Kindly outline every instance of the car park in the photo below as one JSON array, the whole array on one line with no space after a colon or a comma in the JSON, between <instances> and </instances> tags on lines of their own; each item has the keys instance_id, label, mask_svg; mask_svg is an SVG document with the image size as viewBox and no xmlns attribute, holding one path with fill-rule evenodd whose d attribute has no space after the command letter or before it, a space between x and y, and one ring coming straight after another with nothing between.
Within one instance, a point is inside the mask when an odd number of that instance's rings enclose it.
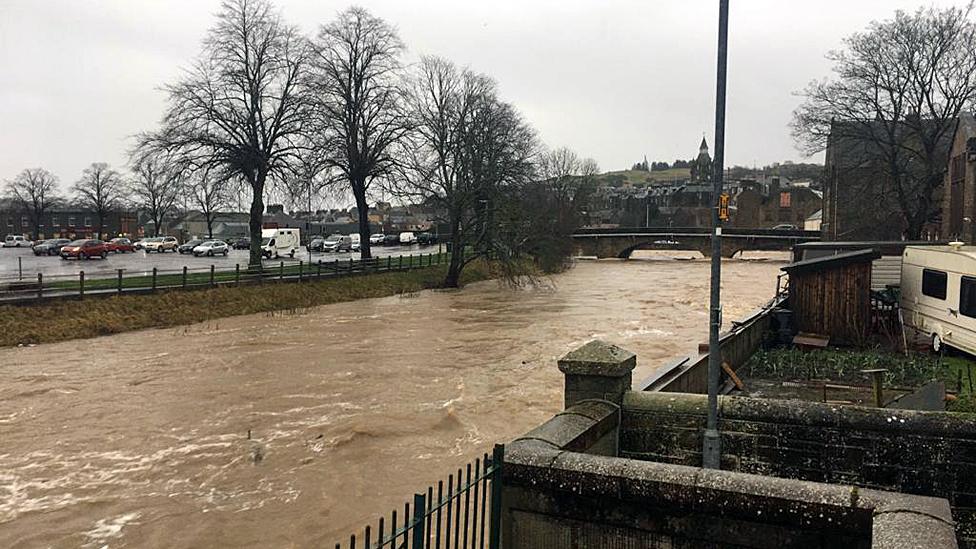
<instances>
[{"instance_id":1,"label":"car park","mask_svg":"<svg viewBox=\"0 0 976 549\"><path fill-rule=\"evenodd\" d=\"M60 251L60 257L63 259L76 258L80 260L89 259L93 257L100 257L103 259L107 258L108 251L103 241L94 239L83 239L71 242L62 247Z\"/></svg>"},{"instance_id":2,"label":"car park","mask_svg":"<svg viewBox=\"0 0 976 549\"><path fill-rule=\"evenodd\" d=\"M194 256L198 257L206 255L207 256L223 255L226 257L229 253L230 247L225 242L218 240L207 240L193 248L192 252Z\"/></svg>"},{"instance_id":3,"label":"car park","mask_svg":"<svg viewBox=\"0 0 976 549\"><path fill-rule=\"evenodd\" d=\"M352 242L350 237L337 234L333 234L326 238L323 244L322 251L335 253L340 252L346 252L351 251Z\"/></svg>"},{"instance_id":4,"label":"car park","mask_svg":"<svg viewBox=\"0 0 976 549\"><path fill-rule=\"evenodd\" d=\"M202 239L192 239L180 245L177 249L178 253L182 254L193 253L194 248L204 243L206 241Z\"/></svg>"},{"instance_id":5,"label":"car park","mask_svg":"<svg viewBox=\"0 0 976 549\"><path fill-rule=\"evenodd\" d=\"M433 234L426 232L422 232L417 235L417 243L423 245L431 245L437 243L437 237Z\"/></svg>"},{"instance_id":6,"label":"car park","mask_svg":"<svg viewBox=\"0 0 976 549\"><path fill-rule=\"evenodd\" d=\"M369 240L371 245L380 245L384 243L385 235L382 233L375 233L370 236Z\"/></svg>"},{"instance_id":7,"label":"car park","mask_svg":"<svg viewBox=\"0 0 976 549\"><path fill-rule=\"evenodd\" d=\"M38 256L45 255L53 256L59 254L62 247L71 242L71 240L58 238L59 239L50 239L44 240L36 244L33 248L33 253Z\"/></svg>"},{"instance_id":8,"label":"car park","mask_svg":"<svg viewBox=\"0 0 976 549\"><path fill-rule=\"evenodd\" d=\"M250 239L246 237L237 237L227 241L228 245L237 250L246 250L250 248Z\"/></svg>"},{"instance_id":9,"label":"car park","mask_svg":"<svg viewBox=\"0 0 976 549\"><path fill-rule=\"evenodd\" d=\"M417 243L417 238L414 232L401 232L399 235L399 243L402 245L411 245Z\"/></svg>"},{"instance_id":10,"label":"car park","mask_svg":"<svg viewBox=\"0 0 976 549\"><path fill-rule=\"evenodd\" d=\"M135 249L132 243L128 238L118 237L119 238L114 238L105 243L108 251L115 253L135 252Z\"/></svg>"},{"instance_id":11,"label":"car park","mask_svg":"<svg viewBox=\"0 0 976 549\"><path fill-rule=\"evenodd\" d=\"M400 241L398 234L392 234L388 235L385 235L383 242L383 246L394 246L399 245Z\"/></svg>"},{"instance_id":12,"label":"car park","mask_svg":"<svg viewBox=\"0 0 976 549\"><path fill-rule=\"evenodd\" d=\"M322 252L325 239L321 237L314 237L310 242L308 246L309 252Z\"/></svg>"},{"instance_id":13,"label":"car park","mask_svg":"<svg viewBox=\"0 0 976 549\"><path fill-rule=\"evenodd\" d=\"M3 247L30 247L32 244L32 242L21 235L7 235L4 240Z\"/></svg>"},{"instance_id":14,"label":"car park","mask_svg":"<svg viewBox=\"0 0 976 549\"><path fill-rule=\"evenodd\" d=\"M163 237L155 237L145 240L144 248L147 253L151 252L164 253L168 251L177 251L178 243L177 238L170 236Z\"/></svg>"}]
</instances>

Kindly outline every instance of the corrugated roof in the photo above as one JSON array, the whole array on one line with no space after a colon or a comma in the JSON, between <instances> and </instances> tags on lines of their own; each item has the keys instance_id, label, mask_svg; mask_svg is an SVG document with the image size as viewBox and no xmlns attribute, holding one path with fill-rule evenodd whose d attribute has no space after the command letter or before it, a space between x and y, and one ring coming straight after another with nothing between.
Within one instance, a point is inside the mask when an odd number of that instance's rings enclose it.
<instances>
[{"instance_id":1,"label":"corrugated roof","mask_svg":"<svg viewBox=\"0 0 976 549\"><path fill-rule=\"evenodd\" d=\"M839 268L847 265L861 263L868 263L881 257L881 253L873 249L866 249L825 256L792 263L780 269L790 274L801 272L806 272L827 270Z\"/></svg>"}]
</instances>

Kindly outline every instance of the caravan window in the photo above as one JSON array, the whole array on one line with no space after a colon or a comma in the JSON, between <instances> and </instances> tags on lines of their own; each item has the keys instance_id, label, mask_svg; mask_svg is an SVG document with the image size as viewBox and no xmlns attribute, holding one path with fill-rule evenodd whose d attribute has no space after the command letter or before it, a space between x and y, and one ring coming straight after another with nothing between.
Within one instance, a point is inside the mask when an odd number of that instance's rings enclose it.
<instances>
[{"instance_id":1,"label":"caravan window","mask_svg":"<svg viewBox=\"0 0 976 549\"><path fill-rule=\"evenodd\" d=\"M922 279L922 291L923 295L942 300L945 300L947 293L947 275L945 272L928 269L924 269Z\"/></svg>"},{"instance_id":2,"label":"caravan window","mask_svg":"<svg viewBox=\"0 0 976 549\"><path fill-rule=\"evenodd\" d=\"M976 318L976 278L963 276L961 279L960 288L960 293L959 310L962 315L969 317Z\"/></svg>"}]
</instances>

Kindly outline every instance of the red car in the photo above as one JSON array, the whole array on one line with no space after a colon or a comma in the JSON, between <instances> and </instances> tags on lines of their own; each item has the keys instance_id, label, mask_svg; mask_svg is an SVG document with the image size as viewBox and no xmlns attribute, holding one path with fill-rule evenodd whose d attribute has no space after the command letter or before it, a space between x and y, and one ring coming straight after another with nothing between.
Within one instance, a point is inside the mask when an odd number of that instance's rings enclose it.
<instances>
[{"instance_id":1,"label":"red car","mask_svg":"<svg viewBox=\"0 0 976 549\"><path fill-rule=\"evenodd\" d=\"M61 259L76 258L80 260L84 259L88 259L96 256L105 259L108 253L107 244L100 240L90 239L88 240L76 240L62 247L60 253Z\"/></svg>"},{"instance_id":2,"label":"red car","mask_svg":"<svg viewBox=\"0 0 976 549\"><path fill-rule=\"evenodd\" d=\"M136 252L133 243L127 238L123 238L114 238L105 244L107 251L117 253Z\"/></svg>"}]
</instances>

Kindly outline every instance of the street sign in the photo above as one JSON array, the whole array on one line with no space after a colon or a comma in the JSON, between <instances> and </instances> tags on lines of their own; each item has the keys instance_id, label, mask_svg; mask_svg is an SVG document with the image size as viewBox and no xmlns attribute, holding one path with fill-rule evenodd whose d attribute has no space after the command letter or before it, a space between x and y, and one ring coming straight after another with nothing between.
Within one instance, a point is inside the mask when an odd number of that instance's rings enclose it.
<instances>
[{"instance_id":1,"label":"street sign","mask_svg":"<svg viewBox=\"0 0 976 549\"><path fill-rule=\"evenodd\" d=\"M728 193L723 193L720 195L718 209L719 207L719 219L723 221L728 221L730 218L729 209L730 197Z\"/></svg>"}]
</instances>

